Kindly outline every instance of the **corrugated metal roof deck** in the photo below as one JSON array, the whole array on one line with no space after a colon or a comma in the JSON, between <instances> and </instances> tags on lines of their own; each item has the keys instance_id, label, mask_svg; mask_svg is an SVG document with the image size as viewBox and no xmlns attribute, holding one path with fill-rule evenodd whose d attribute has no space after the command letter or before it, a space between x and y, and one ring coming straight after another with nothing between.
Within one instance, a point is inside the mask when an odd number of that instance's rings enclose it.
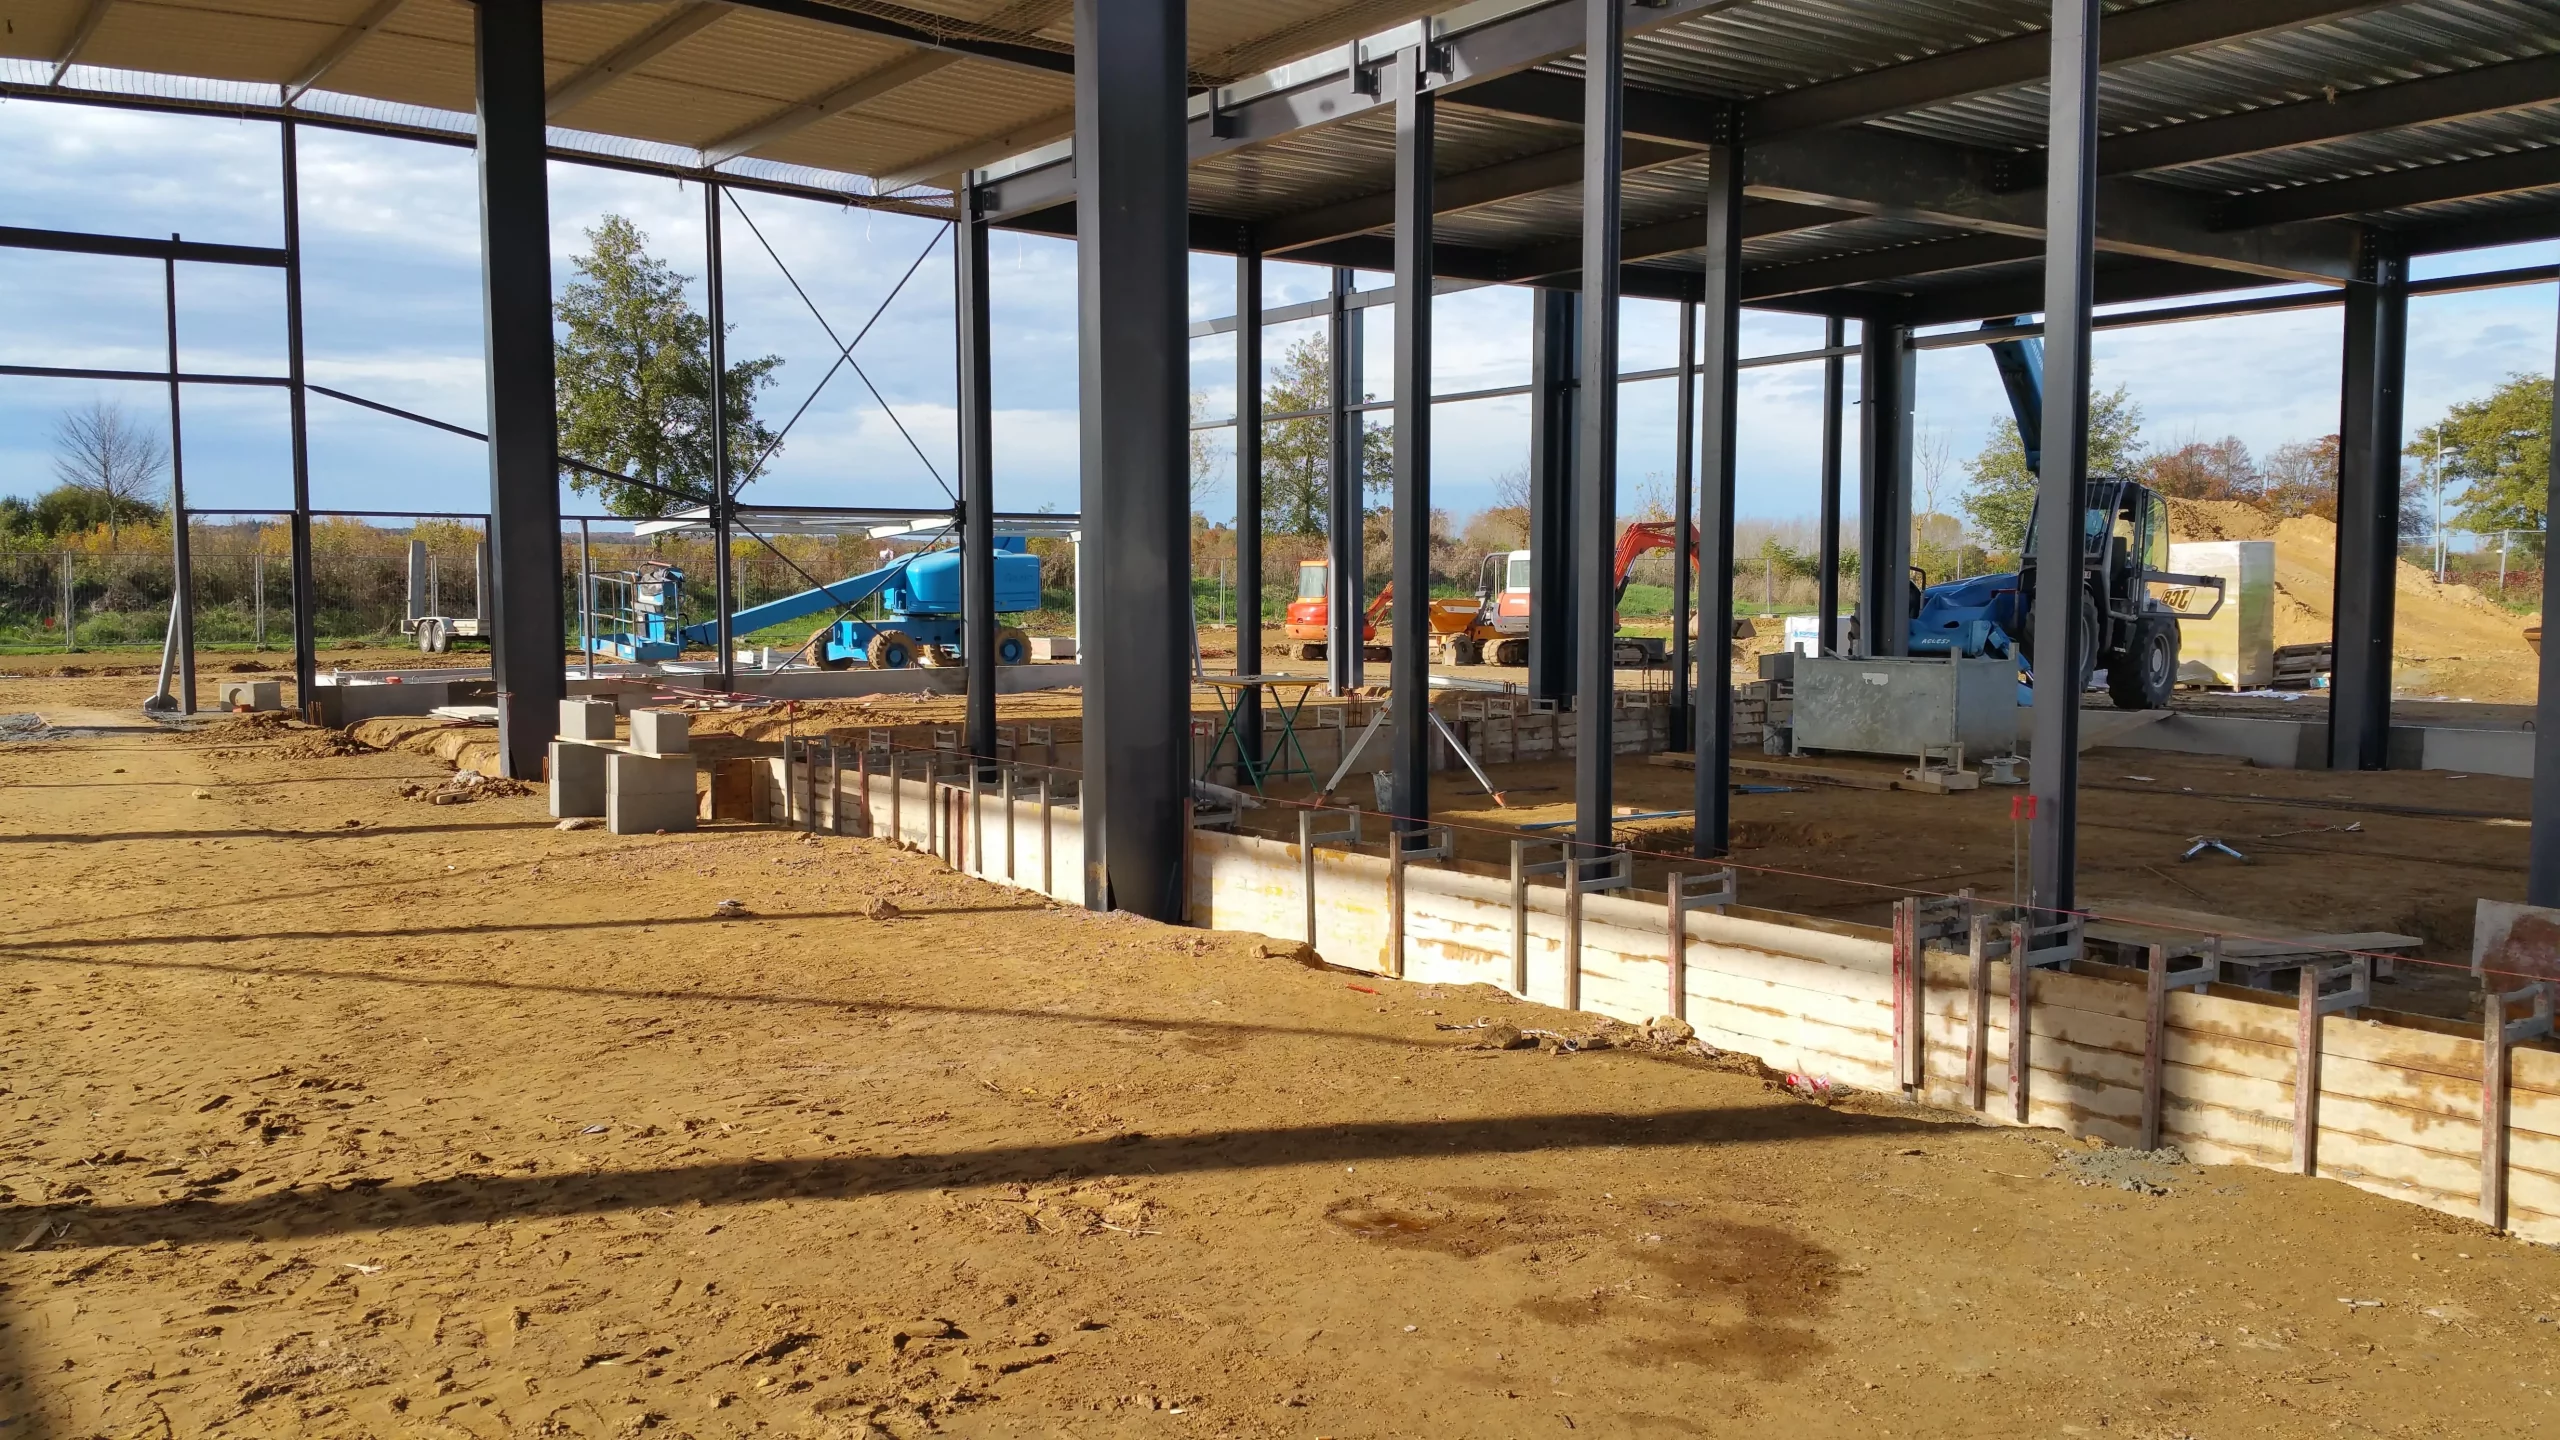
<instances>
[{"instance_id":1,"label":"corrugated metal roof deck","mask_svg":"<svg viewBox=\"0 0 2560 1440\"><path fill-rule=\"evenodd\" d=\"M2195 283L2261 283L2336 238L2320 226L2384 224L2442 246L2471 235L2528 233L2560 209L2560 0L2110 0L2101 105L2102 167L2130 176L2100 208L2158 205L2196 252L2167 248ZM1753 229L1746 266L1837 278L1820 303L1947 291L2019 269L2034 212L1998 197L2040 184L2044 0L1667 0L1628 12L1630 85L1740 127L1754 192L1797 207ZM802 166L822 192L887 193L1036 148L1072 129L1071 0L655 0L548 7L546 55L561 143L673 165L714 163L766 177ZM312 84L304 110L453 133L471 109L471 9L461 0L20 0L0 44L0 90L19 95L132 92L273 110L288 86ZM1549 272L1580 224L1574 56L1553 40L1579 31L1543 22L1581 0L1477 0L1428 22L1461 47L1506 26L1547 36L1526 72L1480 92L1448 90L1436 161L1451 205L1437 231L1449 252L1504 279ZM1306 257L1368 264L1392 179L1392 130L1385 108L1313 104L1243 144L1195 143L1194 208L1202 217L1271 229ZM1344 84L1340 48L1431 12L1413 0L1197 0L1190 10L1192 66L1224 106ZM1707 163L1687 133L1631 139L1624 209L1637 271L1672 283L1692 262L1677 223L1699 211ZM2160 267L2162 248L2150 235L2113 246L2107 267ZM1855 170L1872 149L1871 194L1822 172ZM1792 157L1795 168L1763 184L1755 164ZM2270 236L2264 246L2210 239L2235 230ZM1913 196L1913 164L1940 189ZM1410 35L1361 47L1374 61Z\"/></svg>"}]
</instances>

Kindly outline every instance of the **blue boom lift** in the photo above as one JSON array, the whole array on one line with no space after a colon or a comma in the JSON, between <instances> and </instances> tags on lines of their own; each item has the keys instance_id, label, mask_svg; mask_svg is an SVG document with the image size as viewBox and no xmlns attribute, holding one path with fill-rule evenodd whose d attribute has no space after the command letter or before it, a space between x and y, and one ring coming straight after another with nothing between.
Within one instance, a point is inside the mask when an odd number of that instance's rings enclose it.
<instances>
[{"instance_id":1,"label":"blue boom lift","mask_svg":"<svg viewBox=\"0 0 2560 1440\"><path fill-rule=\"evenodd\" d=\"M2179 668L2180 618L2210 618L2223 602L2223 579L2168 571L2169 533L2166 501L2140 482L2115 476L2088 476L2078 581L2086 594L2079 612L2082 690L2101 667L2107 672L2110 698L2121 709L2159 709L2168 706ZM1932 586L1918 570L1907 649L1911 655L2016 656L2031 664L2039 566L2036 522L2031 517L2020 571L1974 577ZM2044 348L2039 337L1996 340L1989 346L2008 395L2030 471L2040 475ZM2154 584L2214 590L2213 606L2199 612L2186 612L2155 595Z\"/></svg>"},{"instance_id":2,"label":"blue boom lift","mask_svg":"<svg viewBox=\"0 0 2560 1440\"><path fill-rule=\"evenodd\" d=\"M836 618L807 643L811 662L834 670L863 664L877 670L957 663L963 635L960 551L938 550L905 554L872 571L736 612L731 633L739 636L822 613L846 611L877 598L880 611L875 619ZM679 602L683 573L676 567L653 563L636 574L597 577L598 587L617 586L628 593L618 604L598 604L599 618L620 621L622 629L595 636L595 654L625 662L673 660L686 648L717 645L717 622L682 623ZM1034 611L1041 605L1041 561L1019 536L998 537L994 554L995 610L1000 614ZM999 626L994 640L998 665L1020 664L1030 660L1029 638L1016 626Z\"/></svg>"}]
</instances>

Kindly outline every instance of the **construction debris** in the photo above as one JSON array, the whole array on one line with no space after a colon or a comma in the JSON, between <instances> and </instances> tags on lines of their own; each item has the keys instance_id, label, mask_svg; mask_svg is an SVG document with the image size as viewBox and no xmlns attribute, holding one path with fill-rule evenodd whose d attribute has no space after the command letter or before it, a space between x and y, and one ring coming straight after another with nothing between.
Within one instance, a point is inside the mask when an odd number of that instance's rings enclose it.
<instances>
[{"instance_id":1,"label":"construction debris","mask_svg":"<svg viewBox=\"0 0 2560 1440\"><path fill-rule=\"evenodd\" d=\"M463 769L442 783L431 786L419 781L404 782L397 792L403 797L437 805L468 803L482 799L531 795L537 788L523 781L501 776L486 776L475 770Z\"/></svg>"}]
</instances>

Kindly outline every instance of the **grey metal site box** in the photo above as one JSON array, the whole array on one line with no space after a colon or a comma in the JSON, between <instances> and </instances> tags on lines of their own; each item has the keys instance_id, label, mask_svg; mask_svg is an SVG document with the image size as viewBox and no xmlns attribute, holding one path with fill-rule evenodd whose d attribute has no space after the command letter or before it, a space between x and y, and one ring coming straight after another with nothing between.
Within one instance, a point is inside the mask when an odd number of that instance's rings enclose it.
<instances>
[{"instance_id":1,"label":"grey metal site box","mask_svg":"<svg viewBox=\"0 0 2560 1440\"><path fill-rule=\"evenodd\" d=\"M1835 751L1917 757L1925 747L1962 743L1969 757L2011 753L2016 747L2018 682L2015 662L1999 658L1819 658L1799 656L1794 661L1793 741L1797 751Z\"/></svg>"}]
</instances>

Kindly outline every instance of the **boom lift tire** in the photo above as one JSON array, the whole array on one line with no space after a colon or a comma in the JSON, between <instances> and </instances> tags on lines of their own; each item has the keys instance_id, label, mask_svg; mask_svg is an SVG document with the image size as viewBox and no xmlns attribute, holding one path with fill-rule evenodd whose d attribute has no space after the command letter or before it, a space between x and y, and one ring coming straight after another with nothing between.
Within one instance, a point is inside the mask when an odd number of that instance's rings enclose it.
<instances>
[{"instance_id":1,"label":"boom lift tire","mask_svg":"<svg viewBox=\"0 0 2560 1440\"><path fill-rule=\"evenodd\" d=\"M994 641L996 663L1001 666L1027 664L1031 658L1030 638L1018 627L1007 626L997 629Z\"/></svg>"},{"instance_id":2,"label":"boom lift tire","mask_svg":"<svg viewBox=\"0 0 2560 1440\"><path fill-rule=\"evenodd\" d=\"M830 670L849 670L855 662L849 657L832 657L829 652L829 641L835 629L835 622L831 620L814 633L806 643L807 652L812 663L820 668Z\"/></svg>"},{"instance_id":3,"label":"boom lift tire","mask_svg":"<svg viewBox=\"0 0 2560 1440\"><path fill-rule=\"evenodd\" d=\"M905 669L916 663L920 648L915 640L905 632L885 629L874 632L865 647L868 667L875 670Z\"/></svg>"}]
</instances>

